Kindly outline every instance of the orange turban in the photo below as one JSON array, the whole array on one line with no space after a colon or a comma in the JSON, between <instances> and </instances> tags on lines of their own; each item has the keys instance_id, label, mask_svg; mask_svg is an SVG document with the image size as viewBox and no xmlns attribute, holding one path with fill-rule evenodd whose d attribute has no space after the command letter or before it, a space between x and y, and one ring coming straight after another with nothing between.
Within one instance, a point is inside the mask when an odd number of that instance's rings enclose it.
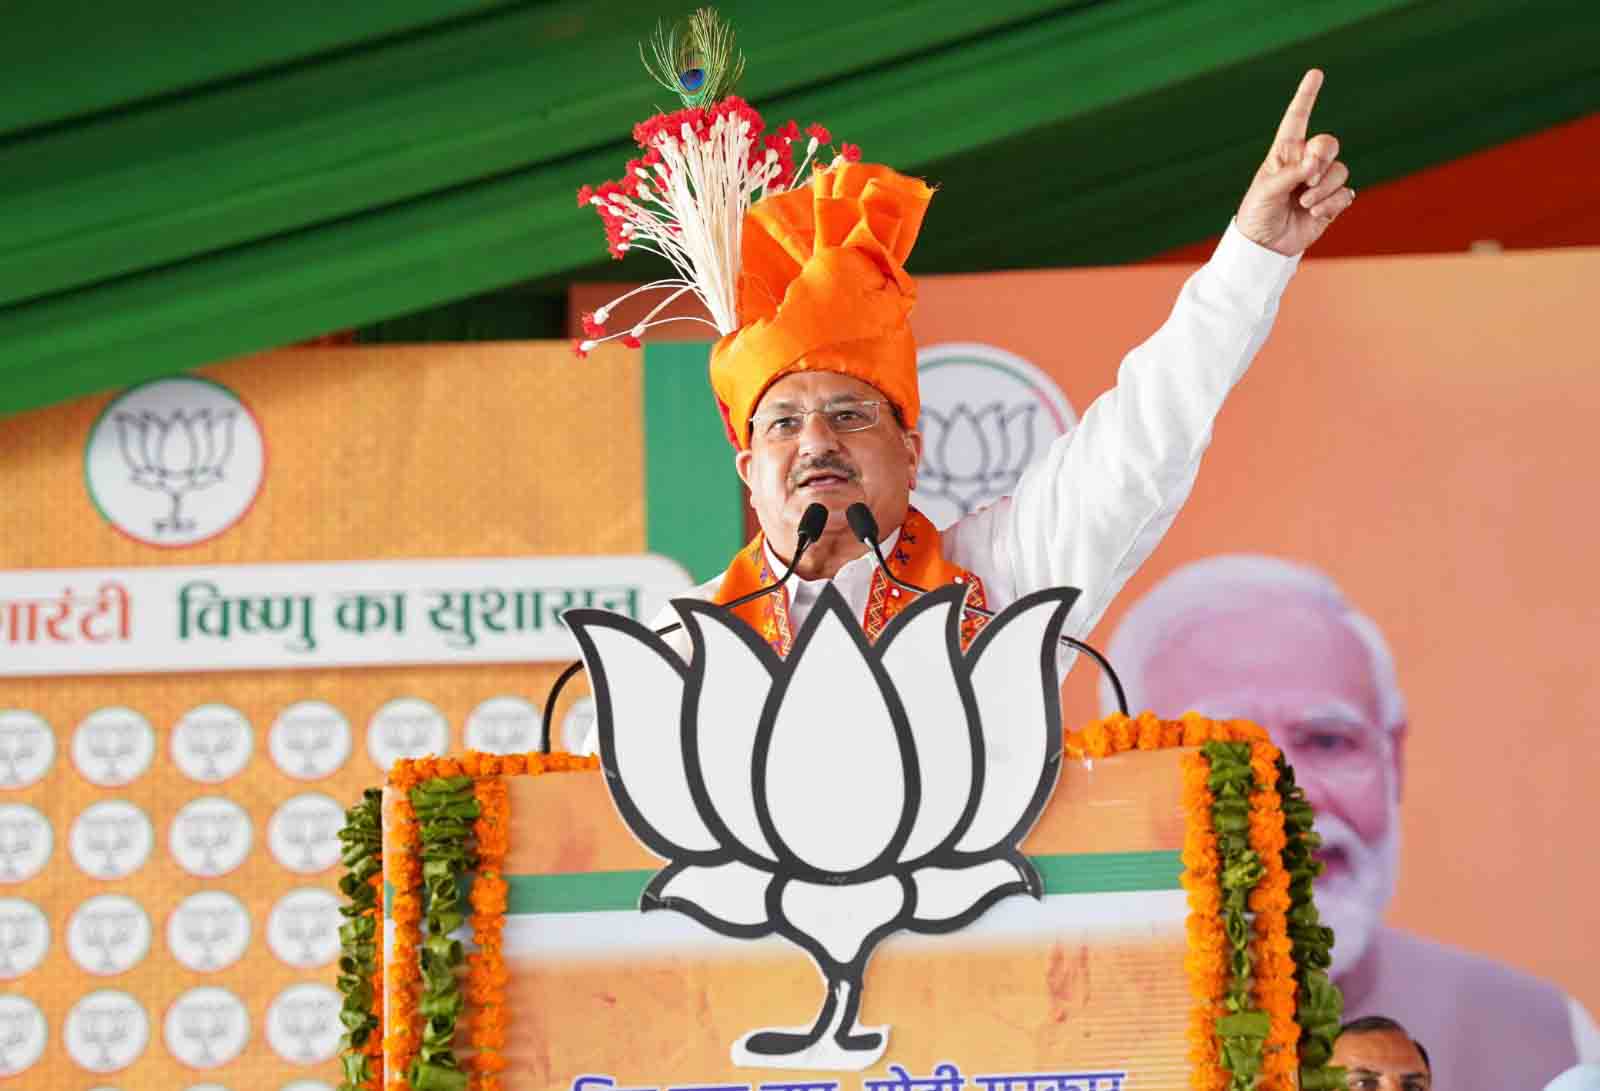
<instances>
[{"instance_id":1,"label":"orange turban","mask_svg":"<svg viewBox=\"0 0 1600 1091\"><path fill-rule=\"evenodd\" d=\"M750 417L768 386L787 374L804 370L844 373L873 385L897 408L906 427L915 427L920 412L915 343L908 325L917 287L902 265L912 249L933 191L925 184L877 164L846 163L815 173L811 185L767 198L750 208L743 225L738 300L739 330L723 337L712 349L710 379L733 444L747 447Z\"/></svg>"}]
</instances>

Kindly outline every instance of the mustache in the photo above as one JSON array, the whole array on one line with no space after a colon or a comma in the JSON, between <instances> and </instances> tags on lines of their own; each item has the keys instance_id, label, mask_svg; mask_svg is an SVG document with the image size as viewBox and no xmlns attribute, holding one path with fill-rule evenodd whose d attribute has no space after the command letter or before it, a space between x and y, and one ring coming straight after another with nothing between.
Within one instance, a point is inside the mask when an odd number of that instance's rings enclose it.
<instances>
[{"instance_id":1,"label":"mustache","mask_svg":"<svg viewBox=\"0 0 1600 1091\"><path fill-rule=\"evenodd\" d=\"M1359 835L1353 827L1335 815L1324 813L1316 817L1315 828L1322 841L1321 851L1337 850L1343 854L1352 874L1339 881L1346 882L1360 882L1362 878L1381 868L1383 864L1383 849L1381 845L1370 844Z\"/></svg>"},{"instance_id":2,"label":"mustache","mask_svg":"<svg viewBox=\"0 0 1600 1091\"><path fill-rule=\"evenodd\" d=\"M826 472L836 474L851 482L857 481L860 472L839 454L826 452L796 467L789 473L788 484L790 489L796 488L806 477Z\"/></svg>"}]
</instances>

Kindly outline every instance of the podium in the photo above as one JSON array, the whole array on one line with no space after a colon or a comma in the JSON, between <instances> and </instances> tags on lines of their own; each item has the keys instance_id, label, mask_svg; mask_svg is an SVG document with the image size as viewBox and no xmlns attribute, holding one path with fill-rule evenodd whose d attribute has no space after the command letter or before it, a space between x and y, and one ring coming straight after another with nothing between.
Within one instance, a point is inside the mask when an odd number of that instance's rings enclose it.
<instances>
[{"instance_id":1,"label":"podium","mask_svg":"<svg viewBox=\"0 0 1600 1091\"><path fill-rule=\"evenodd\" d=\"M787 661L704 606L686 615L694 649L687 661L626 619L573 616L599 704L603 758L467 756L399 763L382 800L383 914L380 1030L352 1034L354 1065L370 1086L561 1091L712 1089L719 1091L1098 1091L1331 1085L1326 1053L1339 1017L1325 978L1328 937L1310 901L1310 815L1275 749L1253 725L1118 717L1063 736L1055 693L1055 639L1064 610L1047 596L1024 599L963 648L950 596L934 597L870 648L833 604L820 605ZM836 741L854 730L881 764L872 792ZM964 773L951 780L945 752L939 737L971 743ZM867 684L880 685L890 729L861 709ZM799 746L814 741L830 758L801 759Z\"/></svg>"}]
</instances>

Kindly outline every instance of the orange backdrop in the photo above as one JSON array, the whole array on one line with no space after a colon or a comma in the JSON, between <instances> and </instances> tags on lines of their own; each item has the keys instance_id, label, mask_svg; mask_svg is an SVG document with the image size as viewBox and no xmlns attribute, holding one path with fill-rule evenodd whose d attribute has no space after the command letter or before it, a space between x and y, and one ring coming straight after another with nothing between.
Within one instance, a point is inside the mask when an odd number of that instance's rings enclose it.
<instances>
[{"instance_id":1,"label":"orange backdrop","mask_svg":"<svg viewBox=\"0 0 1600 1091\"><path fill-rule=\"evenodd\" d=\"M1600 673L1592 665L1600 616L1600 583L1593 574L1595 467L1600 465L1600 366L1591 326L1600 249L1512 254L1311 261L1291 283L1272 337L1222 413L1195 492L1166 540L1121 595L1093 635L1104 646L1125 607L1184 562L1224 552L1263 552L1306 561L1324 570L1379 624L1393 647L1410 712L1399 887L1388 923L1504 960L1563 985L1592 1011L1600 1011L1600 889L1590 870L1600 818L1600 737L1589 718L1600 705ZM1113 381L1121 355L1159 326L1192 265L924 278L914 323L919 345L978 339L1019 354L1051 373L1080 412ZM1064 690L1068 724L1098 713L1092 670L1075 669Z\"/></svg>"},{"instance_id":2,"label":"orange backdrop","mask_svg":"<svg viewBox=\"0 0 1600 1091\"><path fill-rule=\"evenodd\" d=\"M27 709L53 726L57 752L47 775L27 787L0 789L0 805L25 804L41 812L54 829L54 852L37 877L0 885L0 896L26 899L50 917L49 949L36 968L2 985L39 1006L48 1024L48 1042L38 1062L20 1074L0 1073L0 1089L169 1091L211 1081L239 1091L273 1091L297 1079L340 1080L337 1060L299 1066L273 1052L265 1032L269 1004L290 985L334 985L335 965L296 968L275 957L267 942L269 913L278 899L303 886L335 891L340 867L309 875L289 872L268 851L267 825L277 806L302 791L325 793L346 806L383 778L366 745L367 723L384 703L401 695L430 701L450 723L450 749L464 748L464 721L476 704L507 694L541 705L560 663L447 665L82 677L0 677L0 709ZM156 549L124 536L98 516L83 482L84 444L91 425L113 395L91 397L0 421L0 569L193 564L642 552L645 547L639 353L617 348L596 353L585 365L589 387L570 383L573 360L565 344L296 349L203 370L236 393L260 420L271 464L249 515L216 539L183 549ZM100 988L124 990L141 1003L150 1018L150 1039L137 1059L119 1071L96 1075L74 1061L64 1044L65 1015L80 998ZM147 955L131 971L94 977L68 956L67 920L86 898L104 893L129 896L143 907L155 930ZM77 772L69 755L73 730L90 712L110 705L134 708L154 726L158 747L147 771L125 788L96 788ZM226 987L246 1005L250 1039L236 1059L210 1070L186 1068L163 1037L162 1017L187 989ZM225 796L249 812L254 829L250 853L236 870L217 878L198 879L181 870L168 846L168 830L180 806L204 794ZM67 851L70 825L87 806L106 798L127 800L146 812L156 837L147 863L128 877L87 879ZM166 937L167 922L182 899L202 889L230 892L248 908L251 938L243 958L228 967L201 973L179 964ZM185 711L206 702L226 702L254 726L254 751L242 771L220 784L198 784L181 775L171 759L170 729ZM287 706L311 698L329 702L348 719L355 739L348 759L319 781L294 781L268 757L268 728ZM593 496L604 496L608 519L592 519Z\"/></svg>"}]
</instances>

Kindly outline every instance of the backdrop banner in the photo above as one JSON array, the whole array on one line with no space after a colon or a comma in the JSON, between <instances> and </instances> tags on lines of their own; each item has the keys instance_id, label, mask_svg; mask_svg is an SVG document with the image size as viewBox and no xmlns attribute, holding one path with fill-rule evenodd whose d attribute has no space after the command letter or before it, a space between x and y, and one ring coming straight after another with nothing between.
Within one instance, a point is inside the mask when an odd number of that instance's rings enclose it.
<instances>
[{"instance_id":1,"label":"backdrop banner","mask_svg":"<svg viewBox=\"0 0 1600 1091\"><path fill-rule=\"evenodd\" d=\"M576 647L557 617L573 605L609 606L646 619L690 578L677 563L649 552L645 522L641 353L616 350L576 362L565 345L292 350L0 422L0 999L0 1087L158 1091L193 1088L317 1091L339 1083L337 834L346 807L397 757L465 748L518 753L539 747L544 696ZM554 735L587 730L582 686L557 709Z\"/></svg>"},{"instance_id":2,"label":"backdrop banner","mask_svg":"<svg viewBox=\"0 0 1600 1091\"><path fill-rule=\"evenodd\" d=\"M1307 262L1288 287L1272 335L1220 415L1193 494L1161 546L1115 601L1091 637L1122 672L1135 706L1257 718L1287 750L1321 815L1329 866L1318 900L1339 933L1335 968L1351 1011L1396 1016L1431 1050L1438 1086L1489 1090L1514 1041L1518 1081L1537 1086L1582 1050L1600 1060L1600 1039L1586 1013L1600 1012L1600 890L1588 870L1600 824L1600 753L1590 721L1600 702L1600 673L1593 669L1600 587L1593 575L1593 481L1600 445L1591 407L1600 403L1600 352L1589 329L1600 250ZM948 521L1004 494L1044 443L1114 384L1120 357L1159 326L1191 267L1150 267L924 278L913 323L922 350L926 455L917 497ZM1078 665L1064 685L1064 722L1077 725L1109 708L1091 665Z\"/></svg>"},{"instance_id":3,"label":"backdrop banner","mask_svg":"<svg viewBox=\"0 0 1600 1091\"><path fill-rule=\"evenodd\" d=\"M537 745L542 701L560 666L537 635L477 627L478 645L521 639L490 663L424 628L442 593L639 587L639 602L710 575L736 548L739 504L694 346L601 350L579 363L564 344L292 350L6 419L0 430L0 974L0 1087L313 1089L336 1084L336 816L398 756L467 747L512 751ZM1586 718L1600 702L1600 676L1591 662L1600 595L1588 562L1600 370L1586 322L1600 251L1309 262L1290 286L1273 336L1223 412L1193 495L1163 544L1092 634L1125 672L1135 700L1162 713L1250 711L1284 742L1329 823L1329 898L1352 1008L1397 1015L1431 1048L1440 1084L1476 1091L1472 1073L1526 1037L1530 1078L1577 1050L1600 995L1591 858L1600 762ZM914 327L927 356L927 462L918 498L943 522L1003 494L1024 466L1114 384L1117 361L1160 323L1189 268L1140 268L924 278ZM318 649L337 643L341 591L402 593L408 633L428 633L438 656L280 668L200 653L198 612L188 652L130 627L149 587L182 626L182 587L210 625L292 646L298 620L255 594L314 599ZM56 636L84 654L120 644L133 659L80 675L18 665ZM1067 726L1100 714L1094 674L1074 669L1063 690ZM1280 690L1265 690L1222 651L1265 639ZM494 567L584 558L606 575L504 575ZM556 710L555 740L584 731L590 705L579 690ZM1466 1034L1457 1028L1535 1019L1538 1035ZM347 626L378 626L375 606L345 606ZM247 577L260 565L287 576L271 589ZM463 566L442 582L422 562ZM648 1073L600 1066L619 1082Z\"/></svg>"},{"instance_id":4,"label":"backdrop banner","mask_svg":"<svg viewBox=\"0 0 1600 1091\"><path fill-rule=\"evenodd\" d=\"M600 607L638 618L651 618L691 582L682 567L662 556L518 558L282 565L174 566L151 570L67 569L0 572L0 641L7 645L0 675L75 674L478 662L515 662L574 659L577 648L559 621L573 607Z\"/></svg>"}]
</instances>

